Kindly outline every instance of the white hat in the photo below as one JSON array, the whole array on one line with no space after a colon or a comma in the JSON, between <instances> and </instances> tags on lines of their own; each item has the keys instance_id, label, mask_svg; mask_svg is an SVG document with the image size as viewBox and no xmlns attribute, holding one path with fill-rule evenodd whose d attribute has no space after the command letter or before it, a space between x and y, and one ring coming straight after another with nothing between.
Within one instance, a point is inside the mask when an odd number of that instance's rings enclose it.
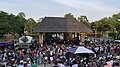
<instances>
[{"instance_id":1,"label":"white hat","mask_svg":"<svg viewBox=\"0 0 120 67\"><path fill-rule=\"evenodd\" d=\"M21 60L20 59L20 63L23 63L25 61Z\"/></svg>"},{"instance_id":2,"label":"white hat","mask_svg":"<svg viewBox=\"0 0 120 67\"><path fill-rule=\"evenodd\" d=\"M116 56L116 59L120 59L120 57L118 56Z\"/></svg>"},{"instance_id":3,"label":"white hat","mask_svg":"<svg viewBox=\"0 0 120 67\"><path fill-rule=\"evenodd\" d=\"M31 61L28 62L31 63Z\"/></svg>"},{"instance_id":4,"label":"white hat","mask_svg":"<svg viewBox=\"0 0 120 67\"><path fill-rule=\"evenodd\" d=\"M14 60L13 58L12 61Z\"/></svg>"},{"instance_id":5,"label":"white hat","mask_svg":"<svg viewBox=\"0 0 120 67\"><path fill-rule=\"evenodd\" d=\"M24 49L21 50L24 51Z\"/></svg>"},{"instance_id":6,"label":"white hat","mask_svg":"<svg viewBox=\"0 0 120 67\"><path fill-rule=\"evenodd\" d=\"M28 60L30 60L29 56L27 59Z\"/></svg>"}]
</instances>

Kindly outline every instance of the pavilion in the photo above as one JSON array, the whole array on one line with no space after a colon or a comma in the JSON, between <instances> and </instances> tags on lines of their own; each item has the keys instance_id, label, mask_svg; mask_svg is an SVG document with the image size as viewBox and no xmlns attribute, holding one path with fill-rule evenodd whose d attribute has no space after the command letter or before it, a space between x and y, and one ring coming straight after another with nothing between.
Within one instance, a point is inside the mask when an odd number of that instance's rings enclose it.
<instances>
[{"instance_id":1,"label":"pavilion","mask_svg":"<svg viewBox=\"0 0 120 67\"><path fill-rule=\"evenodd\" d=\"M38 38L39 42L39 43L43 43L43 40L47 40L45 39L50 40L52 40L49 38L54 37L56 37L59 36L57 37L64 36L60 39L67 40L74 40L76 37L80 42L84 42L85 34L85 33L92 32L92 30L87 27L81 22L80 22L74 18L70 19L69 19L62 17L45 17L42 21L38 23L38 24L34 30L34 32L38 32L39 34L39 40ZM54 36L50 34L56 34Z\"/></svg>"}]
</instances>

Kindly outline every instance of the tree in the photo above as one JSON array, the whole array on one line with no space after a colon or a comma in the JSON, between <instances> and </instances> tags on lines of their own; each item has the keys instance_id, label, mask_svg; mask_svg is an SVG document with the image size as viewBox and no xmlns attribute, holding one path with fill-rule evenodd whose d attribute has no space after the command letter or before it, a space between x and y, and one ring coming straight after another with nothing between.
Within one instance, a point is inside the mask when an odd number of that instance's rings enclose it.
<instances>
[{"instance_id":1,"label":"tree","mask_svg":"<svg viewBox=\"0 0 120 67\"><path fill-rule=\"evenodd\" d=\"M8 18L8 13L1 11L0 12L0 35L3 35L7 33L8 31L9 33L9 28L8 30L9 26L8 21L7 16Z\"/></svg>"},{"instance_id":2,"label":"tree","mask_svg":"<svg viewBox=\"0 0 120 67\"><path fill-rule=\"evenodd\" d=\"M120 20L120 13L116 14L112 14L114 15L111 17L105 17L97 21L95 21L95 23L97 26L97 31L100 31L98 32L103 31L111 31L116 32L114 31L119 31L119 27L120 23L119 18Z\"/></svg>"},{"instance_id":3,"label":"tree","mask_svg":"<svg viewBox=\"0 0 120 67\"><path fill-rule=\"evenodd\" d=\"M110 31L112 30L112 26L109 21L109 18L106 17L98 21L96 21L96 27L97 31L101 32L99 31L103 32Z\"/></svg>"},{"instance_id":4,"label":"tree","mask_svg":"<svg viewBox=\"0 0 120 67\"><path fill-rule=\"evenodd\" d=\"M80 16L79 18L78 16L78 21L81 22L86 25L86 26L90 28L90 24L86 16Z\"/></svg>"},{"instance_id":5,"label":"tree","mask_svg":"<svg viewBox=\"0 0 120 67\"><path fill-rule=\"evenodd\" d=\"M37 20L38 22L38 23L42 21L44 18L42 17Z\"/></svg>"},{"instance_id":6,"label":"tree","mask_svg":"<svg viewBox=\"0 0 120 67\"><path fill-rule=\"evenodd\" d=\"M91 24L91 28L93 32L94 34L96 30L96 25L93 21Z\"/></svg>"},{"instance_id":7,"label":"tree","mask_svg":"<svg viewBox=\"0 0 120 67\"><path fill-rule=\"evenodd\" d=\"M21 37L24 33L25 23L26 19L24 17L21 21L21 17L17 16L16 17L16 22L18 22L18 25L15 26L18 26L19 31L18 29L18 33Z\"/></svg>"},{"instance_id":8,"label":"tree","mask_svg":"<svg viewBox=\"0 0 120 67\"><path fill-rule=\"evenodd\" d=\"M20 34L22 34L22 32L24 29L23 30L24 26L23 21L20 20L22 19L18 16L12 15L14 14L9 14L5 12L1 11L0 14L0 34L4 35L5 34L9 34L7 33L12 34L14 35L15 33ZM23 18L24 20L26 19L24 18Z\"/></svg>"},{"instance_id":9,"label":"tree","mask_svg":"<svg viewBox=\"0 0 120 67\"><path fill-rule=\"evenodd\" d=\"M33 29L36 27L36 23L33 18L29 18L26 22L25 24L25 28L29 34L32 34L33 33Z\"/></svg>"},{"instance_id":10,"label":"tree","mask_svg":"<svg viewBox=\"0 0 120 67\"><path fill-rule=\"evenodd\" d=\"M21 36L24 35L25 25L26 20L25 17L25 13L21 12L19 13L18 13L17 17L19 22L21 22L23 24L21 29L23 30L19 32L23 34L20 34Z\"/></svg>"},{"instance_id":11,"label":"tree","mask_svg":"<svg viewBox=\"0 0 120 67\"><path fill-rule=\"evenodd\" d=\"M25 18L25 13L21 12L17 14L19 15L17 16L24 18Z\"/></svg>"},{"instance_id":12,"label":"tree","mask_svg":"<svg viewBox=\"0 0 120 67\"><path fill-rule=\"evenodd\" d=\"M66 14L65 13L64 17L70 19L71 18L75 18L74 15L73 15L70 13Z\"/></svg>"}]
</instances>

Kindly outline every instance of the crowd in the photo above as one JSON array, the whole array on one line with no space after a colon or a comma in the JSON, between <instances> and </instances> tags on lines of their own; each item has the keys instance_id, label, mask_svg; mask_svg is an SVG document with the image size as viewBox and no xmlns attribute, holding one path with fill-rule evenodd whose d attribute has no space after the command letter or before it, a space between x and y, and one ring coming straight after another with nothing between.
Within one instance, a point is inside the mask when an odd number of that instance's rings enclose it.
<instances>
[{"instance_id":1,"label":"crowd","mask_svg":"<svg viewBox=\"0 0 120 67\"><path fill-rule=\"evenodd\" d=\"M107 43L89 43L85 45L84 46L89 49L90 49L94 52L94 56L93 54L82 54L76 55L69 53L68 54L68 49L73 47L77 47L76 45L70 44L58 44L54 43L49 45L35 45L34 49L33 47L26 49L21 49L17 47L14 46L10 47L1 48L0 55L0 62L1 66L0 67L2 67L2 65L4 65L3 67L9 67L7 66L12 67L37 67L37 65L44 64L54 64L54 67L120 67L120 45L118 44L113 43L109 42L105 42Z\"/></svg>"}]
</instances>

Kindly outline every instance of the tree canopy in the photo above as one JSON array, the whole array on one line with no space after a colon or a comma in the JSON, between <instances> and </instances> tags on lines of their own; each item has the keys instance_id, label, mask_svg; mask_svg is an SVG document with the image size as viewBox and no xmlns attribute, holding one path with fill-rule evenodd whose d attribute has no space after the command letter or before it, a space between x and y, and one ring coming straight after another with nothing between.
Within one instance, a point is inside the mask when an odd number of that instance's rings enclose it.
<instances>
[{"instance_id":1,"label":"tree canopy","mask_svg":"<svg viewBox=\"0 0 120 67\"><path fill-rule=\"evenodd\" d=\"M119 31L120 27L119 29L120 25L120 20L119 22L120 18L120 13L116 14L112 14L114 15L111 17L105 17L99 20L94 22L96 27L96 30L99 32L103 31L101 32L107 31L111 31L116 32L114 31Z\"/></svg>"},{"instance_id":2,"label":"tree canopy","mask_svg":"<svg viewBox=\"0 0 120 67\"><path fill-rule=\"evenodd\" d=\"M28 34L32 34L33 32L34 27L35 28L37 23L35 22L33 18L29 18L26 22L25 25L25 29L26 29Z\"/></svg>"},{"instance_id":3,"label":"tree canopy","mask_svg":"<svg viewBox=\"0 0 120 67\"><path fill-rule=\"evenodd\" d=\"M102 33L107 33L105 32L109 33L120 34L120 13L116 13L118 14L114 14L110 17L105 17L97 21L93 22L90 23L86 16L79 16L77 19L78 21L83 23L84 24L88 27L92 29L94 33L95 31L99 33L99 32ZM70 13L66 14L63 16L66 18L75 18L74 15L73 15Z\"/></svg>"},{"instance_id":4,"label":"tree canopy","mask_svg":"<svg viewBox=\"0 0 120 67\"><path fill-rule=\"evenodd\" d=\"M29 23L27 22L25 21L29 21L25 19L25 14L22 12L21 12L16 16L12 14L6 13L8 12L0 11L0 35L9 34L7 33L15 35L14 34L24 35L22 34L24 34L25 24ZM33 24L32 22L33 28L35 25L34 24L35 22L32 18L32 20Z\"/></svg>"},{"instance_id":5,"label":"tree canopy","mask_svg":"<svg viewBox=\"0 0 120 67\"><path fill-rule=\"evenodd\" d=\"M75 18L73 17L75 16L70 13L66 14L63 16L66 18Z\"/></svg>"},{"instance_id":6,"label":"tree canopy","mask_svg":"<svg viewBox=\"0 0 120 67\"><path fill-rule=\"evenodd\" d=\"M88 18L85 16L80 16L79 18L78 16L78 21L83 23L84 24L88 27L90 28L90 24Z\"/></svg>"},{"instance_id":7,"label":"tree canopy","mask_svg":"<svg viewBox=\"0 0 120 67\"><path fill-rule=\"evenodd\" d=\"M87 16L81 16L77 18L78 21L83 23L84 24L88 27L90 28L90 24L88 19ZM70 19L71 18L75 18L76 20L76 17L73 17L75 16L70 13L68 13L64 15L64 17Z\"/></svg>"},{"instance_id":8,"label":"tree canopy","mask_svg":"<svg viewBox=\"0 0 120 67\"><path fill-rule=\"evenodd\" d=\"M8 34L9 33L14 35L16 33L20 35L23 35L24 33L25 28L29 34L30 34L34 33L32 32L35 27L37 24L34 20L33 18L25 19L25 13L22 12L18 13L18 15L11 14L3 11L0 11L0 36L6 34ZM78 21L83 23L84 24L88 27L92 29L97 31L98 32L105 32L107 31L112 32L116 32L120 33L120 13L116 13L118 14L114 14L110 17L105 17L97 21L90 23L87 17L88 16L81 16L77 17L77 19ZM76 18L75 16L70 13L66 14L63 16L66 18ZM40 18L38 22L42 22L40 21L44 18Z\"/></svg>"}]
</instances>

